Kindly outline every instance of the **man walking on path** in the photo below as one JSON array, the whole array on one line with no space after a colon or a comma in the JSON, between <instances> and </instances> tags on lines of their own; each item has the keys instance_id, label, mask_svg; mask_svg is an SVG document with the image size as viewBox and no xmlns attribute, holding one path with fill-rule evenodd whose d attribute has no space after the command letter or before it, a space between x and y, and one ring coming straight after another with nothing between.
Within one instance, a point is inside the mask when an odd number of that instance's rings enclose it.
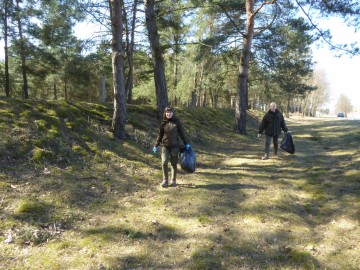
<instances>
[{"instance_id":1,"label":"man walking on path","mask_svg":"<svg viewBox=\"0 0 360 270\"><path fill-rule=\"evenodd\" d=\"M271 140L273 140L274 152L275 156L277 156L278 148L278 139L281 133L281 128L285 132L289 132L285 122L284 118L282 114L277 108L276 103L271 102L269 111L265 114L259 127L259 132L258 137L261 137L262 132L265 130L266 139L265 144L265 154L262 158L263 161L269 158Z\"/></svg>"}]
</instances>

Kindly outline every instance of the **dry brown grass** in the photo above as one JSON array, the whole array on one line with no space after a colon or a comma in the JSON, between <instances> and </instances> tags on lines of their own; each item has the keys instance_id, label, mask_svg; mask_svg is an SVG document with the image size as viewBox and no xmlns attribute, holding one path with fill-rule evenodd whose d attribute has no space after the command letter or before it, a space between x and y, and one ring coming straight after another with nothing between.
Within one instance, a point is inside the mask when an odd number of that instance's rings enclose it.
<instances>
[{"instance_id":1,"label":"dry brown grass","mask_svg":"<svg viewBox=\"0 0 360 270\"><path fill-rule=\"evenodd\" d=\"M164 189L159 187L161 175L159 156L150 155L150 148L156 132L148 133L157 123L149 118L148 128L139 128L139 132L123 143L110 140L93 144L94 158L88 160L89 164L82 163L61 167L54 164L46 164L51 173L46 174L43 167L23 165L24 170L16 170L7 164L8 171L0 170L1 218L0 269L169 269L173 270L194 269L357 269L360 264L359 242L360 238L359 219L360 215L359 148L360 137L358 121L306 119L294 117L286 121L293 133L297 152L292 156L281 151L279 159L260 160L262 153L264 140L256 138L256 124L250 124L248 137L232 133L232 112L206 109L193 110L179 109L179 116L183 121L197 155L198 167L194 174L179 173L178 187ZM203 118L212 118L212 126L204 125ZM35 220L29 218L32 213L40 216ZM6 243L12 234L13 241ZM217 121L223 124L214 127ZM27 197L34 201L23 201ZM76 145L83 145L81 140Z\"/></svg>"}]
</instances>

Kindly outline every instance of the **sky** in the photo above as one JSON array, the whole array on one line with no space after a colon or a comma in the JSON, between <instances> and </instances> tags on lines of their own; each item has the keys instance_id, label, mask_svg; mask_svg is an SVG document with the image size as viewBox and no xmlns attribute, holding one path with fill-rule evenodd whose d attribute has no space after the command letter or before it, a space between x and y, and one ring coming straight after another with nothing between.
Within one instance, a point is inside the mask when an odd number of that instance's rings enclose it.
<instances>
[{"instance_id":1,"label":"sky","mask_svg":"<svg viewBox=\"0 0 360 270\"><path fill-rule=\"evenodd\" d=\"M360 55L354 56L344 55L340 57L336 57L334 52L332 52L325 46L321 48L313 50L314 59L317 63L316 67L322 70L326 73L326 80L328 81L330 89L330 99L324 107L329 108L331 112L341 94L342 94L349 98L353 106L360 112ZM334 43L347 42L351 43L356 42L360 43L360 30L357 32L343 24L341 20L334 18L321 22L326 25L331 31Z\"/></svg>"},{"instance_id":2,"label":"sky","mask_svg":"<svg viewBox=\"0 0 360 270\"><path fill-rule=\"evenodd\" d=\"M316 67L321 70L326 74L326 79L329 85L330 99L324 106L324 108L329 108L332 113L339 96L342 94L349 98L353 106L360 112L360 55L351 57L347 55L344 55L339 58L325 46L318 48L314 46L313 53L314 61L317 62ZM331 30L334 43L342 43L347 42L352 43L356 41L360 44L360 28L358 32L346 26L340 19L333 18L329 20L323 20L320 25L321 27L325 26ZM80 24L75 30L75 34L80 37L87 37L93 35L93 29L85 24ZM0 59L4 59L4 44L2 40L0 40Z\"/></svg>"},{"instance_id":3,"label":"sky","mask_svg":"<svg viewBox=\"0 0 360 270\"><path fill-rule=\"evenodd\" d=\"M328 50L321 50L314 52L314 60L318 62L316 66L320 69L324 71L326 75L326 79L329 83L330 96L330 100L326 103L325 107L327 107L331 110L335 105L341 94L342 94L349 98L353 106L359 110L360 110L360 71L359 73L360 65L360 56L350 58L349 56L343 56L340 58L334 57L332 52Z\"/></svg>"}]
</instances>

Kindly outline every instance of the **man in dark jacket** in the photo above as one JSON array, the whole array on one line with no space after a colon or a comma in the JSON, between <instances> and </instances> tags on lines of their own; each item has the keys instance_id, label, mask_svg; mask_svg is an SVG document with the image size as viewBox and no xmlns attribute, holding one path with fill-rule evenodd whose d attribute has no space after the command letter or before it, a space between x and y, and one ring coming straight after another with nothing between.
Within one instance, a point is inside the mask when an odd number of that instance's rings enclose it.
<instances>
[{"instance_id":1,"label":"man in dark jacket","mask_svg":"<svg viewBox=\"0 0 360 270\"><path fill-rule=\"evenodd\" d=\"M288 130L286 126L284 118L282 114L276 107L276 103L272 102L270 105L270 110L265 114L259 127L259 132L258 136L259 138L264 130L265 130L266 139L265 146L265 154L262 158L262 160L268 159L269 157L271 140L273 140L275 157L276 155L277 157L278 145L278 139L281 133L281 129L285 132L289 131Z\"/></svg>"}]
</instances>

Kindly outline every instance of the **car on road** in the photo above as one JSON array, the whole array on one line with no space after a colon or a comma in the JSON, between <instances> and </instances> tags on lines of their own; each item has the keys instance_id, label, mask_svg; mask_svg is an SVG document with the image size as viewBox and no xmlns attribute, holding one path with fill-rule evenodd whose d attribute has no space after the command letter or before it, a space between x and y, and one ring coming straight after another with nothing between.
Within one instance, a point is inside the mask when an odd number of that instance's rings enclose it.
<instances>
[{"instance_id":1,"label":"car on road","mask_svg":"<svg viewBox=\"0 0 360 270\"><path fill-rule=\"evenodd\" d=\"M345 117L344 113L339 113L338 112L337 117L341 117L344 118Z\"/></svg>"}]
</instances>

